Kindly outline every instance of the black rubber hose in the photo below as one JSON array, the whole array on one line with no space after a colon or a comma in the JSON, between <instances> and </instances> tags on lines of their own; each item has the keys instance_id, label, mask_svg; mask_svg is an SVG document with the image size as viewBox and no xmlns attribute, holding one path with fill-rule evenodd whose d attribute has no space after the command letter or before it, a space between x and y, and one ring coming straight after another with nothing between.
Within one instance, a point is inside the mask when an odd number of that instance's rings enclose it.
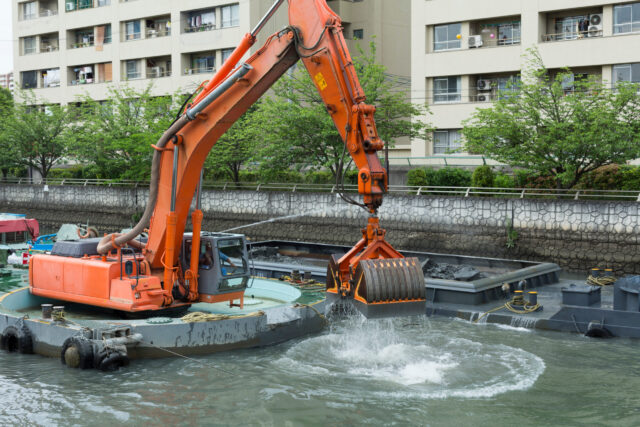
<instances>
[{"instance_id":1,"label":"black rubber hose","mask_svg":"<svg viewBox=\"0 0 640 427\"><path fill-rule=\"evenodd\" d=\"M144 231L148 224L154 211L157 200L159 183L161 161L162 159L162 151L156 150L153 156L151 172L151 178L148 203L140 220L132 230L125 234L111 234L106 236L99 242L97 250L99 254L106 254L115 248L112 242L112 237L114 237L115 245L119 247L133 240ZM189 121L186 115L183 115L165 132L156 144L157 148L161 149L165 148L170 139L186 125Z\"/></svg>"}]
</instances>

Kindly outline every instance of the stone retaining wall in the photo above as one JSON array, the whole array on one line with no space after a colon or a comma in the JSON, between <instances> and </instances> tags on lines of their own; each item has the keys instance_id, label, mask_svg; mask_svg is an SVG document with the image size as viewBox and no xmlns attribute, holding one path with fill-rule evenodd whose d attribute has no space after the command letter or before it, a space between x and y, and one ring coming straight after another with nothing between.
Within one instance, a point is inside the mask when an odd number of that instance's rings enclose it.
<instances>
[{"instance_id":1,"label":"stone retaining wall","mask_svg":"<svg viewBox=\"0 0 640 427\"><path fill-rule=\"evenodd\" d=\"M527 199L473 198L388 195L380 211L381 223L387 230L388 240L398 248L424 251L555 262L569 270L584 271L594 266L613 267L618 274L631 273L640 274L639 207L635 202L566 201ZM282 216L301 215L238 230L255 240L271 239L298 240L352 245L361 237L360 230L366 223L367 214L361 209L347 204L334 194L239 191L203 191L204 230L218 231ZM0 190L0 209L6 212L25 213L39 220L44 231L55 231L61 223L89 223L106 232L132 226L144 208L148 194L147 188L88 187L50 186L46 192L43 186L1 185ZM507 248L507 230L509 222L513 224L513 248Z\"/></svg>"}]
</instances>

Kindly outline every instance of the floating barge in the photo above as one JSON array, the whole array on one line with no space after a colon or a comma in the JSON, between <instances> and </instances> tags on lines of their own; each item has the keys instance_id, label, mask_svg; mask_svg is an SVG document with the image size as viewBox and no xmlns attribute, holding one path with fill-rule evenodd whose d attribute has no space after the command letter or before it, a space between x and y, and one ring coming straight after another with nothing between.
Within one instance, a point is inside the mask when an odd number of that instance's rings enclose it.
<instances>
[{"instance_id":1,"label":"floating barge","mask_svg":"<svg viewBox=\"0 0 640 427\"><path fill-rule=\"evenodd\" d=\"M126 319L116 312L34 296L25 287L0 295L0 327L4 349L35 353L51 357L64 357L65 346L79 338L101 342L108 347L119 349L120 356L125 358L113 366L122 366L131 359L197 355L272 345L321 331L326 325L326 315L336 308L324 300L323 286L325 282L328 260L331 254L342 253L350 248L340 246L282 241L248 243L252 279L246 290L244 308L232 307L225 303L200 303L192 305L186 313L156 317ZM425 282L427 297L424 315L460 318L472 322L495 323L521 327L579 333L594 336L640 337L640 278L620 278L614 286L592 287L563 277L557 264L417 252L403 252L407 256L417 257L422 263L424 271L449 272L464 279L426 277ZM44 318L42 304L65 305L64 318ZM86 366L108 369L110 360L103 357L100 363L86 361ZM521 307L509 305L519 289L525 302ZM79 367L86 367L80 353L77 361L70 360ZM293 286L292 275L303 286ZM535 295L535 305L529 301Z\"/></svg>"}]
</instances>

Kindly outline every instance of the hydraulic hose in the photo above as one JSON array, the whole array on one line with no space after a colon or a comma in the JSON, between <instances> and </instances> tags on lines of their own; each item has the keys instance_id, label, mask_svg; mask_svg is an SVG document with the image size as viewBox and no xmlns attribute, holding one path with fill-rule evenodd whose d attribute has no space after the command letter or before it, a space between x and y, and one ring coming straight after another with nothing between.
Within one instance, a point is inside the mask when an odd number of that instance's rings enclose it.
<instances>
[{"instance_id":1,"label":"hydraulic hose","mask_svg":"<svg viewBox=\"0 0 640 427\"><path fill-rule=\"evenodd\" d=\"M99 254L106 254L116 247L120 247L130 242L143 232L150 220L155 208L158 194L160 168L162 156L162 150L174 135L178 132L189 122L189 118L185 114L173 123L173 125L161 136L156 145L159 150L155 151L152 159L151 178L150 182L149 199L144 212L140 220L132 230L125 234L109 234L102 238L98 245L97 250Z\"/></svg>"},{"instance_id":2,"label":"hydraulic hose","mask_svg":"<svg viewBox=\"0 0 640 427\"><path fill-rule=\"evenodd\" d=\"M196 116L217 99L240 79L253 69L250 64L243 64L237 68L235 72L220 84L200 101L174 122L170 127L162 136L157 143L152 162L150 186L149 201L141 218L137 224L132 230L125 234L111 234L102 238L98 245L97 250L99 254L106 254L116 247L120 247L129 243L145 230L144 229L149 222L154 212L158 194L160 167L162 155L162 151L173 136L183 128L189 121L194 120ZM174 173L176 167L174 163Z\"/></svg>"}]
</instances>

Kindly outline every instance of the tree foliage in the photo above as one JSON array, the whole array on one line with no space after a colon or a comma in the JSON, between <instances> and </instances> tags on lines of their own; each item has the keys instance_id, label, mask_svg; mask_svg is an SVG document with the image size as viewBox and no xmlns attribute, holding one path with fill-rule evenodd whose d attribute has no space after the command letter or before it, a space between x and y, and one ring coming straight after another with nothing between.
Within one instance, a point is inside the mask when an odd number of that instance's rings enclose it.
<instances>
[{"instance_id":1,"label":"tree foliage","mask_svg":"<svg viewBox=\"0 0 640 427\"><path fill-rule=\"evenodd\" d=\"M518 86L502 92L492 107L477 110L471 118L464 122L463 134L467 142L467 151L479 153L512 166L532 170L544 176L551 176L558 188L570 188L576 185L582 176L605 165L624 162L640 157L640 99L637 85L620 83L611 91L603 83L595 78L575 80L571 89L567 85L574 77L570 70L565 69L552 78L537 51L532 50L522 81Z\"/></svg>"},{"instance_id":2,"label":"tree foliage","mask_svg":"<svg viewBox=\"0 0 640 427\"><path fill-rule=\"evenodd\" d=\"M274 87L274 95L267 97L260 105L254 117L254 124L262 130L260 147L255 158L265 171L275 171L291 167L298 169L309 167L317 169L327 168L335 177L339 163L348 158L348 151L345 155L343 142L315 85L304 67L299 66L295 71L284 76ZM429 127L421 121L412 120L412 118L425 116L427 112L426 106L414 104L407 100L405 92L397 88L398 80L387 75L384 67L376 62L376 45L371 43L367 52L359 47L359 56L354 57L354 63L359 80L367 97L367 103L377 106L376 121L378 131L383 141L393 144L395 139L403 137L426 138Z\"/></svg>"},{"instance_id":3,"label":"tree foliage","mask_svg":"<svg viewBox=\"0 0 640 427\"><path fill-rule=\"evenodd\" d=\"M30 91L20 92L20 102L15 104L7 118L3 134L9 146L7 152L14 156L15 164L30 167L38 171L45 179L52 167L56 164L69 152L69 148L76 132L73 116L68 107L57 105L46 105L44 101L38 98Z\"/></svg>"},{"instance_id":4,"label":"tree foliage","mask_svg":"<svg viewBox=\"0 0 640 427\"><path fill-rule=\"evenodd\" d=\"M15 147L8 135L6 131L9 120L7 119L13 116L14 103L12 94L10 90L4 88L0 88L0 116L5 119L0 120L0 169L4 178L7 176L10 168L16 165Z\"/></svg>"},{"instance_id":5,"label":"tree foliage","mask_svg":"<svg viewBox=\"0 0 640 427\"><path fill-rule=\"evenodd\" d=\"M83 123L83 131L78 135L76 149L78 157L91 165L97 178L113 178L137 180L149 180L153 151L151 145L156 143L162 134L171 124L177 112L177 107L170 96L151 96L151 86L139 91L127 86L118 88L111 88L108 100L104 102L97 102L86 96L77 107L79 121Z\"/></svg>"},{"instance_id":6,"label":"tree foliage","mask_svg":"<svg viewBox=\"0 0 640 427\"><path fill-rule=\"evenodd\" d=\"M205 166L208 176L220 177L224 176L236 183L240 183L240 171L252 157L261 132L254 124L258 104L254 104L238 121L235 122L227 132L220 137L209 154L206 161Z\"/></svg>"}]
</instances>

